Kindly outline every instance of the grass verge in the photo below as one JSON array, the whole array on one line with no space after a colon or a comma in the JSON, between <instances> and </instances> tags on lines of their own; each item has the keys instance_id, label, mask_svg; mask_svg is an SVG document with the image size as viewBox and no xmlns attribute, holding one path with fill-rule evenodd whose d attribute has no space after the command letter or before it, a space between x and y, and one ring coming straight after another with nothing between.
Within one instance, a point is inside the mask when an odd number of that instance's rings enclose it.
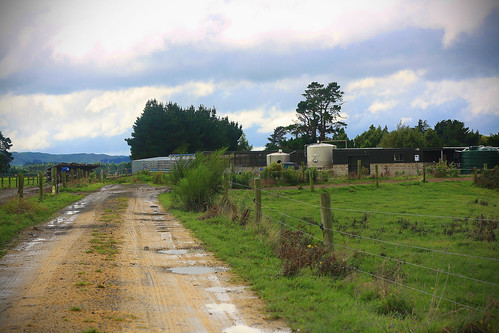
<instances>
[{"instance_id":1,"label":"grass verge","mask_svg":"<svg viewBox=\"0 0 499 333\"><path fill-rule=\"evenodd\" d=\"M11 199L0 207L0 253L3 254L7 246L14 238L18 236L21 231L32 226L45 222L52 218L56 212L70 204L83 198L84 194L62 193L56 196L45 195L44 200L40 203L36 197L20 200L16 198Z\"/></svg>"}]
</instances>

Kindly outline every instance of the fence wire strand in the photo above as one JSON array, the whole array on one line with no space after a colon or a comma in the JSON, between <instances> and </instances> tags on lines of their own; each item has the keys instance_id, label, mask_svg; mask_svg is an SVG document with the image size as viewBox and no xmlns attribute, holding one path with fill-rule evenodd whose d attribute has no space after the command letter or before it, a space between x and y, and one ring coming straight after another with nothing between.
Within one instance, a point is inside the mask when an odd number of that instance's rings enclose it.
<instances>
[{"instance_id":1,"label":"fence wire strand","mask_svg":"<svg viewBox=\"0 0 499 333\"><path fill-rule=\"evenodd\" d=\"M445 272L439 269L417 264L403 260L387 256L383 256L363 250L352 248L341 244L335 243L334 246L338 246L344 248L376 257L386 259L404 264L433 271L435 272L447 274L453 276L472 281L499 287L499 284L494 283L487 281L466 276L459 274L449 272ZM318 225L303 220L289 215L274 209L268 206L261 204L261 206L269 209L277 213L300 222L317 227ZM334 232L334 230L324 228L324 230L330 230Z\"/></svg>"},{"instance_id":2,"label":"fence wire strand","mask_svg":"<svg viewBox=\"0 0 499 333\"><path fill-rule=\"evenodd\" d=\"M385 278L369 272L358 269L359 268L351 267L355 270L361 273L368 275L372 277L377 278L408 289L427 295L449 302L456 305L477 311L483 312L483 310L464 304L455 301L450 299L435 295L431 293L406 285L402 283ZM262 214L266 217L282 225L295 230L314 239L321 241L322 240L297 228L276 219L268 215Z\"/></svg>"},{"instance_id":3,"label":"fence wire strand","mask_svg":"<svg viewBox=\"0 0 499 333\"><path fill-rule=\"evenodd\" d=\"M452 255L465 257L479 259L494 261L499 261L499 258L486 257L466 254L435 249L393 242L372 238L351 234L337 230L340 234L347 234L350 236L354 236L363 239L367 239L388 244L395 246L400 246L404 247L411 248L444 254L448 255ZM467 218L436 216L417 214L398 213L369 211L346 209L336 208L331 210L332 212L337 211L344 211L365 213L395 215L410 216L425 217L436 218L459 219L466 220ZM260 190L263 192L285 199L289 200L316 208L324 208L319 205L312 204L295 199L280 195L272 191L268 190ZM235 183L234 184L252 189L255 187L248 186L243 184ZM478 218L476 219L468 219L471 220L486 220L484 219ZM308 224L315 225L302 220L300 221ZM485 219L491 221L499 221L497 220ZM290 216L287 216L291 218L296 219Z\"/></svg>"}]
</instances>

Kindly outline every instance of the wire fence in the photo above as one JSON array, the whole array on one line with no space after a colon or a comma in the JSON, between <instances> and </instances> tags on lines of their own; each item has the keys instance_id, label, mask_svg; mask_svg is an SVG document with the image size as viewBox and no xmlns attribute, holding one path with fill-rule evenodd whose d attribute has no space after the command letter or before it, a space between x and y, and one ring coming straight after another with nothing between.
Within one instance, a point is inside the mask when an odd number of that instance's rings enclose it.
<instances>
[{"instance_id":1,"label":"wire fence","mask_svg":"<svg viewBox=\"0 0 499 333\"><path fill-rule=\"evenodd\" d=\"M416 269L444 276L456 279L480 285L484 295L497 297L499 277L497 273L492 277L493 281L484 278L469 276L460 272L451 272L449 264L447 269L437 268L421 262L414 262L413 256L408 255L411 259L397 258L397 254L375 253L379 248L371 246L369 250L365 249L366 243L356 243L352 244L350 240L365 241L382 245L384 252L388 252L384 247L389 246L393 248L403 248L416 251L418 257L427 254L439 255L446 258L450 257L461 258L466 261L460 264L465 266L471 263L480 267L491 265L497 265L499 258L495 257L448 251L441 249L421 246L374 237L365 236L357 233L341 230L341 225L337 220L341 212L369 215L375 215L386 219L387 216L410 217L432 220L472 221L480 223L485 221L495 223L499 222L497 219L490 219L483 216L476 218L406 213L343 208L339 207L330 208L296 199L271 190L257 189L268 197L263 196L260 203L256 202L256 209L259 204L265 218L278 223L281 226L293 230L313 239L324 243L325 239L317 236L318 229L313 228L320 227L323 232L331 232L331 235L337 233L332 244L326 244L354 253L358 253L385 262L391 262ZM481 308L477 307L477 301L473 299L467 304L461 301L462 296L458 300L436 294L436 288L431 292L427 291L403 281L399 281L374 273L363 267L351 267L357 272L367 276L441 300L462 308L472 309L483 312ZM294 211L303 211L303 206L317 212L323 209L330 209L335 217L336 228L330 229L309 219L299 218ZM271 197L286 201L293 202L295 208L291 211L284 212L272 206L275 200L271 200ZM234 185L245 188L255 190L255 187L233 182ZM462 282L453 284L463 288L469 287L467 283ZM287 219L293 222L287 224ZM499 265L495 271L499 272ZM343 216L339 218L347 218Z\"/></svg>"}]
</instances>

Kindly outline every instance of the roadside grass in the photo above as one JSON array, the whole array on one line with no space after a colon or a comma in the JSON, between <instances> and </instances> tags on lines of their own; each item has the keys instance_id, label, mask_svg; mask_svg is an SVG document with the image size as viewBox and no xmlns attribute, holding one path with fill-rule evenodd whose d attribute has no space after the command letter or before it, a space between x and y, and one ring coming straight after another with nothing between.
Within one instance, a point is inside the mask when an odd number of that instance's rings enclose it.
<instances>
[{"instance_id":1,"label":"roadside grass","mask_svg":"<svg viewBox=\"0 0 499 333\"><path fill-rule=\"evenodd\" d=\"M262 209L267 218L258 226L251 222L244 226L229 216L222 215L198 221L199 214L170 209L170 198L168 194L160 194L160 202L176 216L204 242L207 248L229 264L235 272L251 284L253 289L266 301L270 317L284 317L293 329L317 332L342 331L467 331L470 327L486 333L499 325L497 301L499 297L498 279L499 263L495 261L449 254L456 253L497 259L498 234L497 221L499 217L499 192L476 187L469 182L415 183L382 184L378 190L375 185L358 185L323 189L331 194L336 258L350 269L343 275L320 275L322 261L299 267L293 274L285 274L287 260L276 256L276 249L282 245L282 227L303 235L302 243L291 249L297 253L311 253L322 246L322 231L319 227L320 219L320 190L313 192L305 190L262 191ZM241 213L242 209L253 208L253 191L233 190L230 194L231 200ZM472 309L447 301L442 298L466 305ZM303 261L303 255L290 260ZM434 249L443 252L432 252L422 248ZM386 242L408 245L395 246ZM484 284L477 280L487 281L493 284ZM464 279L457 275L463 275L471 279ZM333 260L329 270L335 267ZM473 219L483 217L479 222ZM373 274L376 278L362 272Z\"/></svg>"},{"instance_id":2,"label":"roadside grass","mask_svg":"<svg viewBox=\"0 0 499 333\"><path fill-rule=\"evenodd\" d=\"M1 254L12 240L19 235L21 231L32 226L48 221L56 212L70 204L83 198L82 194L62 193L56 196L45 195L43 202L38 202L38 197L34 197L21 200L14 198L0 206L0 244Z\"/></svg>"},{"instance_id":3,"label":"roadside grass","mask_svg":"<svg viewBox=\"0 0 499 333\"><path fill-rule=\"evenodd\" d=\"M69 193L76 192L91 192L99 190L101 188L106 185L106 183L100 182L90 183L90 184L83 182L78 182L80 183L71 184L67 187L65 188L61 186L59 187L59 191L63 193L66 192L71 192Z\"/></svg>"}]
</instances>

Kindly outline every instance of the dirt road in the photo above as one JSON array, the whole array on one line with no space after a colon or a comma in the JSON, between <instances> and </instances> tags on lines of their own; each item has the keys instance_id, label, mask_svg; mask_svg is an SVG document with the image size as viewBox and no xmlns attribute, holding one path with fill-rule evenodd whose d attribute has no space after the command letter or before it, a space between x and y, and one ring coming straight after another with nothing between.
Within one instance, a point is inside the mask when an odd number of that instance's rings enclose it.
<instances>
[{"instance_id":1,"label":"dirt road","mask_svg":"<svg viewBox=\"0 0 499 333\"><path fill-rule=\"evenodd\" d=\"M157 203L157 196L165 188L155 188L143 185L130 186L110 185L69 207L57 219L28 231L25 240L0 260L0 332L80 332L92 329L105 332L289 332L282 322L270 320L264 314L264 304L247 287L234 282L238 280L225 265L205 250L200 242L171 215L163 210Z\"/></svg>"}]
</instances>

